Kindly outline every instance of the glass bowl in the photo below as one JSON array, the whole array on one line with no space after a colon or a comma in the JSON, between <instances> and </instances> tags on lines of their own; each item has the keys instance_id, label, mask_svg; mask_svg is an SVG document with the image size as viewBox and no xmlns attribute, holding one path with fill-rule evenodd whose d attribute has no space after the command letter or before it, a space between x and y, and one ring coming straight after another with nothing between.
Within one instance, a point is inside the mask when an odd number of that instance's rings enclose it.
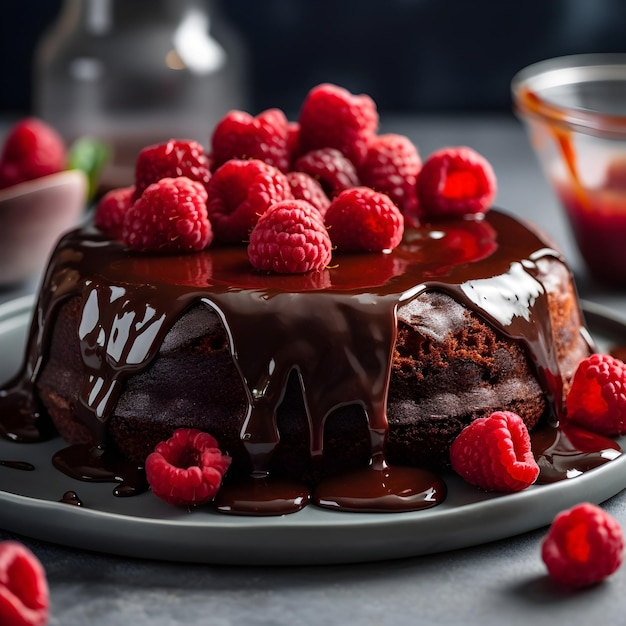
<instances>
[{"instance_id":1,"label":"glass bowl","mask_svg":"<svg viewBox=\"0 0 626 626\"><path fill-rule=\"evenodd\" d=\"M565 211L581 254L593 276L604 283L626 287L626 54L589 54L555 58L528 66L515 75L511 84L514 110L525 126L544 173Z\"/></svg>"}]
</instances>

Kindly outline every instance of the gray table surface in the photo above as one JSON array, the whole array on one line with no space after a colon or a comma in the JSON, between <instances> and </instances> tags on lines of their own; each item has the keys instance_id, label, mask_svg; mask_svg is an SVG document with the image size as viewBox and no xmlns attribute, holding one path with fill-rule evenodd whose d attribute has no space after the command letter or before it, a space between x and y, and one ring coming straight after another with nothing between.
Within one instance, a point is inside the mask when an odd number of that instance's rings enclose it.
<instances>
[{"instance_id":1,"label":"gray table surface","mask_svg":"<svg viewBox=\"0 0 626 626\"><path fill-rule=\"evenodd\" d=\"M375 563L305 567L243 567L181 564L118 557L67 548L0 531L0 539L17 538L34 550L46 568L51 594L51 626L106 626L225 625L392 624L566 624L587 626L597 620L610 624L624 623L626 612L626 566L605 583L580 593L564 593L549 582L538 551L546 529L539 529L514 538L441 554ZM492 162L500 185L496 204L541 226L557 241L575 272L581 296L626 313L626 293L612 292L593 284L586 273L565 220L539 168L519 122L511 116L439 118L396 118L383 122L382 131L405 133L416 142L423 156L444 145L471 145ZM626 495L624 491L602 505L626 527ZM0 292L0 302L34 291L35 282Z\"/></svg>"}]
</instances>

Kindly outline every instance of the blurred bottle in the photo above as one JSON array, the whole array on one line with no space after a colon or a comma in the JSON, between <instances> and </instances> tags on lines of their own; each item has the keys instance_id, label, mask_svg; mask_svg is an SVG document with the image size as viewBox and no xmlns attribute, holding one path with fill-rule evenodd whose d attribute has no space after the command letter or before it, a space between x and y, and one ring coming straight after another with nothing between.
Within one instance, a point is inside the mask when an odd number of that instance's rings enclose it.
<instances>
[{"instance_id":1,"label":"blurred bottle","mask_svg":"<svg viewBox=\"0 0 626 626\"><path fill-rule=\"evenodd\" d=\"M135 157L143 146L173 138L191 138L207 146L213 126L220 117L231 108L246 109L245 51L241 39L219 17L211 0L65 0L59 18L42 39L36 52L34 74L35 113L59 129L68 142L85 135L99 138L109 144L113 159L103 175L103 188L132 184Z\"/></svg>"}]
</instances>

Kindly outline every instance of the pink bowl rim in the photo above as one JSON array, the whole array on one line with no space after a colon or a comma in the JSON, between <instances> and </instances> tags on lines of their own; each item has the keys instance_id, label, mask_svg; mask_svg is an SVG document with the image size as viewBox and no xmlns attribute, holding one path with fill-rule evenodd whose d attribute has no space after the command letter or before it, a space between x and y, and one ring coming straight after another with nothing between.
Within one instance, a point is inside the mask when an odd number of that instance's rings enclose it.
<instances>
[{"instance_id":1,"label":"pink bowl rim","mask_svg":"<svg viewBox=\"0 0 626 626\"><path fill-rule=\"evenodd\" d=\"M86 201L87 177L82 170L73 169L63 171L13 185L0 190L0 205L4 202L27 194L36 193L48 188L64 185L75 185L80 184L85 186L85 203Z\"/></svg>"}]
</instances>

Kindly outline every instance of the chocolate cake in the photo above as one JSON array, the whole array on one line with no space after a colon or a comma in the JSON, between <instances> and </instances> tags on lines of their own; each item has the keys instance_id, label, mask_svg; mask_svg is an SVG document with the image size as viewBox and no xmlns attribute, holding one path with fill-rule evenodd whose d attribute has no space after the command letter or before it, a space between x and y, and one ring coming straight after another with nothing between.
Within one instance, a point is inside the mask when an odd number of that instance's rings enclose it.
<instances>
[{"instance_id":1,"label":"chocolate cake","mask_svg":"<svg viewBox=\"0 0 626 626\"><path fill-rule=\"evenodd\" d=\"M446 146L422 160L413 141L401 134L379 134L376 103L333 84L320 84L307 94L296 122L277 109L251 114L230 110L215 127L206 149L198 140L176 138L144 148L137 157L134 185L105 192L96 205L92 225L65 234L51 257L38 296L21 371L0 390L0 435L19 443L59 437L53 468L81 481L115 481L114 496L147 495L172 505L240 515L275 515L296 512L309 503L341 511L398 512L433 507L445 499L450 475L476 488L510 491L576 476L622 454L617 442L566 423L567 392L579 364L594 351L580 309L572 276L560 252L535 228L493 207L498 182L489 161L468 146ZM525 465L525 479L475 481L458 462L458 448L490 478ZM516 425L479 450L486 437L465 436L503 417ZM62 502L81 501L72 488Z\"/></svg>"},{"instance_id":2,"label":"chocolate cake","mask_svg":"<svg viewBox=\"0 0 626 626\"><path fill-rule=\"evenodd\" d=\"M294 510L312 487L316 503L351 510L351 490L362 490L358 469L384 469L389 490L401 494L404 468L413 468L425 482L417 491L437 494L425 506L444 497L446 489L438 475L449 463L449 446L461 429L473 419L501 409L518 412L530 430L559 418L566 389L577 363L591 351L570 272L559 253L534 230L503 212L493 210L475 219L453 219L406 229L402 243L388 254L353 253L333 256L334 266L305 274L269 274L251 269L242 246L216 246L195 254L163 255L133 252L91 227L70 232L61 240L51 260L39 295L23 370L2 393L3 413L0 426L5 436L18 441L46 437L50 424L69 445L55 457L56 466L75 475L107 458L140 467L153 448L179 427L192 427L211 433L233 460L225 486L260 476L274 487L263 493L225 491L219 509L229 512L261 512L259 500L273 513ZM385 495L365 510L418 508L415 503L400 505Z\"/></svg>"}]
</instances>

